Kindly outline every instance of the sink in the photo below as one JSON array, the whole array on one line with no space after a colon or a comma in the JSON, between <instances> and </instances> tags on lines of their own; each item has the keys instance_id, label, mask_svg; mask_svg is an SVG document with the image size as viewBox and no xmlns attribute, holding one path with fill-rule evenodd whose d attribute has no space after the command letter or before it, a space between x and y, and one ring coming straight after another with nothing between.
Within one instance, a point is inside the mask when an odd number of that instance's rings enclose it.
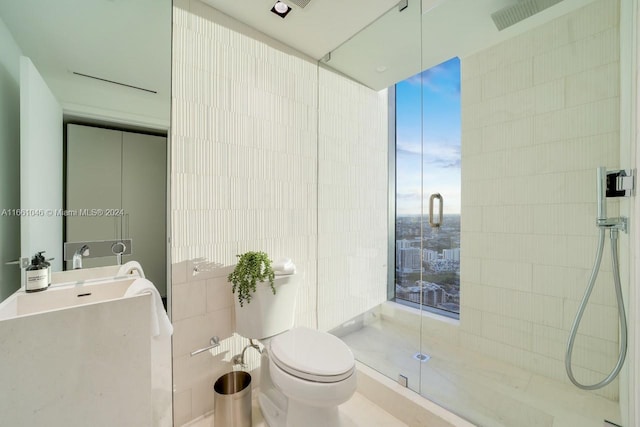
<instances>
[{"instance_id":1,"label":"sink","mask_svg":"<svg viewBox=\"0 0 640 427\"><path fill-rule=\"evenodd\" d=\"M123 297L135 277L114 279L110 278L80 284L54 285L41 292L29 293L18 291L7 298L0 306L0 377L4 386L0 403L1 424L15 426L47 425L76 426L87 425L87 420L94 416L103 425L124 425L151 426L156 403L155 372L157 362L151 348L156 342L151 335L151 317L152 295L146 294ZM163 342L163 354L170 356L171 339L166 338ZM171 399L170 387L162 396ZM170 361L167 375L170 379Z\"/></svg>"},{"instance_id":2,"label":"sink","mask_svg":"<svg viewBox=\"0 0 640 427\"><path fill-rule=\"evenodd\" d=\"M63 284L51 285L47 290L35 293L27 293L22 290L17 291L0 304L0 320L8 319L38 313L68 308L122 298L128 288L137 277L105 278L88 280Z\"/></svg>"},{"instance_id":3,"label":"sink","mask_svg":"<svg viewBox=\"0 0 640 427\"><path fill-rule=\"evenodd\" d=\"M121 266L119 265L111 265L113 266L108 266L71 270L56 272L52 272L52 281L51 285L75 283L99 279L103 280L106 278L111 278L116 277Z\"/></svg>"}]
</instances>

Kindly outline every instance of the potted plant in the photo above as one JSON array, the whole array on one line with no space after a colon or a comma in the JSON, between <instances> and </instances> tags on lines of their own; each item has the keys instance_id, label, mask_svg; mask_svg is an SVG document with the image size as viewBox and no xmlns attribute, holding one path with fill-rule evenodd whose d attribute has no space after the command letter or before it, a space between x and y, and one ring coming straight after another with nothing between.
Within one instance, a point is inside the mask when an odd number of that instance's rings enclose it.
<instances>
[{"instance_id":1,"label":"potted plant","mask_svg":"<svg viewBox=\"0 0 640 427\"><path fill-rule=\"evenodd\" d=\"M272 266L272 262L265 252L248 252L238 255L236 255L239 259L235 269L227 277L228 281L232 283L232 292L237 294L240 306L243 307L244 302L250 303L252 296L256 291L256 286L257 282L264 282L268 280L273 293L276 293L274 282L275 274Z\"/></svg>"}]
</instances>

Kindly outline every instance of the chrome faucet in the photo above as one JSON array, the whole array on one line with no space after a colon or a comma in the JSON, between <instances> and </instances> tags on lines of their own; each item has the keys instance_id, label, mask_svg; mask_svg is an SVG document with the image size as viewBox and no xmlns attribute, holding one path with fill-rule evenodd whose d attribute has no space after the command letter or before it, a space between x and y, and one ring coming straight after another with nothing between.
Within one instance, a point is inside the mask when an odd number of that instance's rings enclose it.
<instances>
[{"instance_id":1,"label":"chrome faucet","mask_svg":"<svg viewBox=\"0 0 640 427\"><path fill-rule=\"evenodd\" d=\"M240 354L233 356L232 361L233 365L237 365L246 366L245 359L245 354L246 350L250 348L254 348L256 350L261 354L262 354L262 350L257 344L253 342L253 339L249 339L250 344L244 347L241 354Z\"/></svg>"},{"instance_id":2,"label":"chrome faucet","mask_svg":"<svg viewBox=\"0 0 640 427\"><path fill-rule=\"evenodd\" d=\"M90 255L90 250L89 246L85 244L81 247L75 251L72 261L73 265L73 269L82 269L82 258Z\"/></svg>"}]
</instances>

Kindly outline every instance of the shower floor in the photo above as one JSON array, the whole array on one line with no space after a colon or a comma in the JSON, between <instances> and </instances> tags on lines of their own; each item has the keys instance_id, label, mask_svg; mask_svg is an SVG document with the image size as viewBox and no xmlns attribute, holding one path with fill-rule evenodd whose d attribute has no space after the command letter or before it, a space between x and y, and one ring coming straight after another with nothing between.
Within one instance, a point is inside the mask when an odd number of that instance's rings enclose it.
<instances>
[{"instance_id":1,"label":"shower floor","mask_svg":"<svg viewBox=\"0 0 640 427\"><path fill-rule=\"evenodd\" d=\"M490 427L602 427L605 419L621 424L618 403L562 383L531 373L519 368L455 346L439 342L423 343L423 348L418 348L418 331L413 332L404 326L388 320L378 318L357 330L340 335L352 350L359 361L395 380L401 374L408 378L408 387L441 406L479 426ZM418 352L430 356L429 360L421 361L415 356Z\"/></svg>"}]
</instances>

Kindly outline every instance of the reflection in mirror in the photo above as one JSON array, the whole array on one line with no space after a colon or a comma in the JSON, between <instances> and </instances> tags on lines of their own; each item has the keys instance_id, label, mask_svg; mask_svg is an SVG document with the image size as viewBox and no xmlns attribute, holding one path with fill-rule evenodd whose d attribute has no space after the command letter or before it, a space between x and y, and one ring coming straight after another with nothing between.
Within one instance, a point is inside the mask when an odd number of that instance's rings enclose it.
<instances>
[{"instance_id":1,"label":"reflection in mirror","mask_svg":"<svg viewBox=\"0 0 640 427\"><path fill-rule=\"evenodd\" d=\"M20 269L18 265L5 264L21 257L30 257L34 250L47 250L47 256L56 258L52 264L58 270L62 268L62 244L52 248L39 246L51 232L60 243L66 238L60 234L64 221L64 215L49 217L54 225L34 225L47 214L47 209L58 210L66 206L65 200L58 200L54 206L43 206L37 202L37 195L63 194L63 123L79 123L166 136L170 120L170 88L171 0L147 0L134 2L90 0L66 0L55 2L39 0L0 3L0 170L2 175L0 188L0 302L20 287ZM43 130L41 119L32 117L28 105L42 105L32 97L36 91L28 88L21 75L21 56L28 57L33 66L31 74L38 74L62 113L48 109L48 114L60 117L56 129ZM48 137L55 133L59 139L46 149L54 154L45 156L45 167L38 166L34 172L28 169L34 165L29 160L46 151L36 147L44 138L32 136L42 131ZM27 227L34 243L29 246L21 242L21 227L23 240ZM36 196L25 196L26 187L30 187ZM21 210L26 208L38 208L36 212ZM166 217L164 209L158 217Z\"/></svg>"}]
</instances>

